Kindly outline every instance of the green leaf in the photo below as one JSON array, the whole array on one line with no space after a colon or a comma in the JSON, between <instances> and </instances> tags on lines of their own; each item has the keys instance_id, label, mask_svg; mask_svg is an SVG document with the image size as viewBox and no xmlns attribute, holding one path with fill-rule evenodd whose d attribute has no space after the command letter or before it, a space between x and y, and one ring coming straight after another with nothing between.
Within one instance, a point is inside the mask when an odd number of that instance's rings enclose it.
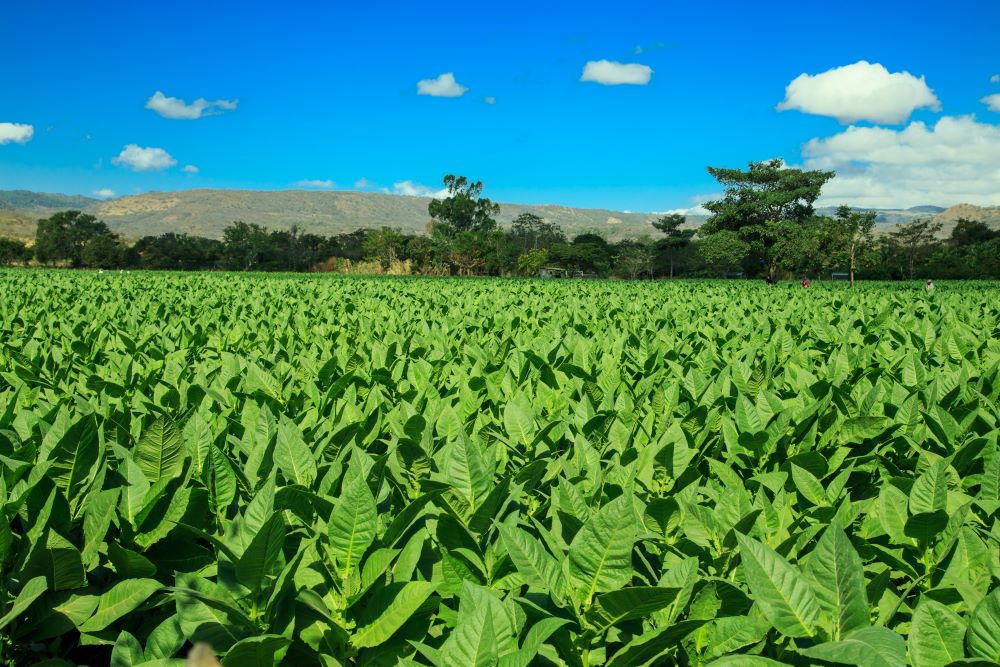
<instances>
[{"instance_id":1,"label":"green leaf","mask_svg":"<svg viewBox=\"0 0 1000 667\"><path fill-rule=\"evenodd\" d=\"M448 457L444 464L444 471L447 482L468 505L470 513L475 511L488 494L492 485L492 475L478 443L467 436L464 431L459 431L454 441L450 444Z\"/></svg>"},{"instance_id":2,"label":"green leaf","mask_svg":"<svg viewBox=\"0 0 1000 667\"><path fill-rule=\"evenodd\" d=\"M295 423L283 418L278 428L277 437L273 454L273 460L275 464L289 482L307 487L311 486L316 477L317 471L316 463L309 448L303 439L302 432Z\"/></svg>"},{"instance_id":3,"label":"green leaf","mask_svg":"<svg viewBox=\"0 0 1000 667\"><path fill-rule=\"evenodd\" d=\"M20 590L10 607L8 611L0 620L0 631L28 609L34 601L46 591L48 587L47 579L43 576L38 576L28 581Z\"/></svg>"},{"instance_id":4,"label":"green leaf","mask_svg":"<svg viewBox=\"0 0 1000 667\"><path fill-rule=\"evenodd\" d=\"M833 619L833 639L838 639L850 631L870 624L863 562L848 537L838 523L834 522L824 532L808 560L807 569L812 576L816 596L823 611Z\"/></svg>"},{"instance_id":5,"label":"green leaf","mask_svg":"<svg viewBox=\"0 0 1000 667\"><path fill-rule=\"evenodd\" d=\"M455 628L441 649L447 667L491 667L497 664L500 655L517 649L511 621L503 605L495 595L487 589L465 582L461 593L458 620Z\"/></svg>"},{"instance_id":6,"label":"green leaf","mask_svg":"<svg viewBox=\"0 0 1000 667\"><path fill-rule=\"evenodd\" d=\"M273 667L280 664L291 641L279 635L268 634L241 640L232 646L221 660L221 664L225 667Z\"/></svg>"},{"instance_id":7,"label":"green leaf","mask_svg":"<svg viewBox=\"0 0 1000 667\"><path fill-rule=\"evenodd\" d=\"M557 596L562 587L560 569L557 560L547 552L540 541L519 527L500 523L499 529L504 545L514 564L526 584Z\"/></svg>"},{"instance_id":8,"label":"green leaf","mask_svg":"<svg viewBox=\"0 0 1000 667\"><path fill-rule=\"evenodd\" d=\"M766 657L755 655L727 655L708 663L711 667L773 667L780 666L782 667L787 664Z\"/></svg>"},{"instance_id":9,"label":"green leaf","mask_svg":"<svg viewBox=\"0 0 1000 667\"><path fill-rule=\"evenodd\" d=\"M331 549L337 560L341 581L347 581L359 563L364 553L373 542L376 534L377 512L376 503L363 473L355 465L349 469L343 486L341 496L337 499L328 524L328 531Z\"/></svg>"},{"instance_id":10,"label":"green leaf","mask_svg":"<svg viewBox=\"0 0 1000 667\"><path fill-rule=\"evenodd\" d=\"M116 584L101 596L95 614L78 628L82 632L91 633L103 630L128 613L136 609L163 587L159 582L149 579L129 579Z\"/></svg>"},{"instance_id":11,"label":"green leaf","mask_svg":"<svg viewBox=\"0 0 1000 667\"><path fill-rule=\"evenodd\" d=\"M506 431L511 438L514 444L526 446L531 443L537 430L533 416L533 410L530 400L522 391L518 391L505 405L503 415L503 422Z\"/></svg>"},{"instance_id":12,"label":"green leaf","mask_svg":"<svg viewBox=\"0 0 1000 667\"><path fill-rule=\"evenodd\" d=\"M363 622L352 636L351 640L355 647L361 648L378 646L390 638L413 614L435 590L435 584L428 582L412 581L400 584L392 584L376 592L366 606Z\"/></svg>"},{"instance_id":13,"label":"green leaf","mask_svg":"<svg viewBox=\"0 0 1000 667\"><path fill-rule=\"evenodd\" d=\"M802 655L840 664L856 665L860 667L906 667L906 646L903 638L891 630L883 627L868 627L853 631L839 641L828 642L801 650Z\"/></svg>"},{"instance_id":14,"label":"green leaf","mask_svg":"<svg viewBox=\"0 0 1000 667\"><path fill-rule=\"evenodd\" d=\"M882 416L860 416L852 418L846 420L841 428L841 437L847 443L854 443L859 444L868 439L874 438L887 430L894 423L889 418Z\"/></svg>"},{"instance_id":15,"label":"green leaf","mask_svg":"<svg viewBox=\"0 0 1000 667\"><path fill-rule=\"evenodd\" d=\"M746 578L746 582L753 594L753 599L761 608L774 627L784 634L793 637L814 636L820 610L819 604L815 594L799 571L772 549L752 538L737 533L742 565Z\"/></svg>"},{"instance_id":16,"label":"green leaf","mask_svg":"<svg viewBox=\"0 0 1000 667\"><path fill-rule=\"evenodd\" d=\"M133 635L123 629L118 636L113 647L111 655L110 667L133 667L144 662L145 660L140 642Z\"/></svg>"},{"instance_id":17,"label":"green leaf","mask_svg":"<svg viewBox=\"0 0 1000 667\"><path fill-rule=\"evenodd\" d=\"M273 513L253 538L235 566L237 580L252 591L256 592L262 589L265 579L271 572L282 552L286 529L281 513Z\"/></svg>"},{"instance_id":18,"label":"green leaf","mask_svg":"<svg viewBox=\"0 0 1000 667\"><path fill-rule=\"evenodd\" d=\"M797 489L811 504L818 506L825 506L829 504L825 491L816 477L807 470L793 463L791 466L791 475Z\"/></svg>"},{"instance_id":19,"label":"green leaf","mask_svg":"<svg viewBox=\"0 0 1000 667\"><path fill-rule=\"evenodd\" d=\"M973 656L984 658L1000 663L1000 587L996 588L977 605L970 617L968 629L968 643L969 649Z\"/></svg>"},{"instance_id":20,"label":"green leaf","mask_svg":"<svg viewBox=\"0 0 1000 667\"><path fill-rule=\"evenodd\" d=\"M669 606L677 597L680 589L644 586L635 586L598 595L586 615L587 621L599 634L620 622L642 617Z\"/></svg>"},{"instance_id":21,"label":"green leaf","mask_svg":"<svg viewBox=\"0 0 1000 667\"><path fill-rule=\"evenodd\" d=\"M620 589L632 578L631 554L636 534L636 520L631 498L623 495L607 504L592 516L572 540L567 558L569 581L577 604L586 607L590 605L595 594Z\"/></svg>"},{"instance_id":22,"label":"green leaf","mask_svg":"<svg viewBox=\"0 0 1000 667\"><path fill-rule=\"evenodd\" d=\"M963 640L967 626L960 616L939 602L922 597L912 617L907 641L910 663L915 667L935 667L948 664L964 657Z\"/></svg>"},{"instance_id":23,"label":"green leaf","mask_svg":"<svg viewBox=\"0 0 1000 667\"><path fill-rule=\"evenodd\" d=\"M606 663L606 667L633 667L637 665L644 665L655 658L660 657L667 650L679 644L682 639L706 623L706 620L685 620L659 629L650 631L632 639L629 643L614 653L610 660Z\"/></svg>"},{"instance_id":24,"label":"green leaf","mask_svg":"<svg viewBox=\"0 0 1000 667\"><path fill-rule=\"evenodd\" d=\"M947 462L939 461L928 468L928 470L918 477L914 483L909 496L909 510L911 514L930 513L946 509L947 495Z\"/></svg>"},{"instance_id":25,"label":"green leaf","mask_svg":"<svg viewBox=\"0 0 1000 667\"><path fill-rule=\"evenodd\" d=\"M164 477L175 477L180 474L183 466L183 449L180 433L173 421L164 416L159 416L141 434L135 448L135 461L147 480L154 483Z\"/></svg>"},{"instance_id":26,"label":"green leaf","mask_svg":"<svg viewBox=\"0 0 1000 667\"><path fill-rule=\"evenodd\" d=\"M48 470L48 474L67 501L72 505L82 489L91 477L100 456L100 446L97 423L93 414L80 419L65 430L46 455L51 464Z\"/></svg>"},{"instance_id":27,"label":"green leaf","mask_svg":"<svg viewBox=\"0 0 1000 667\"><path fill-rule=\"evenodd\" d=\"M79 588L85 586L87 581L80 551L74 545L54 531L50 531L47 538L45 553L48 563L48 571L51 575L51 590L58 591Z\"/></svg>"}]
</instances>

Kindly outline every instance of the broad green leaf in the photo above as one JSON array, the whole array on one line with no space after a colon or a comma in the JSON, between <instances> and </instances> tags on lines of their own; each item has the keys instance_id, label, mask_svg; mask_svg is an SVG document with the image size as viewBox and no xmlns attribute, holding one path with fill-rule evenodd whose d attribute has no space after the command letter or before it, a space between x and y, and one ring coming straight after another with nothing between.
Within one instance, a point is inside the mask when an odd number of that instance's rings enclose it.
<instances>
[{"instance_id":1,"label":"broad green leaf","mask_svg":"<svg viewBox=\"0 0 1000 667\"><path fill-rule=\"evenodd\" d=\"M284 655L290 643L290 639L278 635L268 634L241 640L232 646L221 660L221 664L225 667L273 667L281 664Z\"/></svg>"},{"instance_id":2,"label":"broad green leaf","mask_svg":"<svg viewBox=\"0 0 1000 667\"><path fill-rule=\"evenodd\" d=\"M857 665L861 667L906 667L906 646L903 638L891 630L883 627L867 627L853 631L840 640L825 643L801 650L802 655L840 664Z\"/></svg>"},{"instance_id":3,"label":"broad green leaf","mask_svg":"<svg viewBox=\"0 0 1000 667\"><path fill-rule=\"evenodd\" d=\"M970 616L968 627L968 647L973 656L987 659L996 662L1000 662L1000 587L996 588L979 603Z\"/></svg>"},{"instance_id":4,"label":"broad green leaf","mask_svg":"<svg viewBox=\"0 0 1000 667\"><path fill-rule=\"evenodd\" d=\"M281 554L284 542L286 529L282 515L275 512L264 524L254 537L236 564L236 575L239 582L254 592L260 591L264 585L266 577L270 574Z\"/></svg>"},{"instance_id":5,"label":"broad green leaf","mask_svg":"<svg viewBox=\"0 0 1000 667\"><path fill-rule=\"evenodd\" d=\"M907 643L910 663L915 667L932 667L949 664L964 657L963 640L967 625L960 616L943 604L924 597L919 602L911 620Z\"/></svg>"},{"instance_id":6,"label":"broad green leaf","mask_svg":"<svg viewBox=\"0 0 1000 667\"><path fill-rule=\"evenodd\" d=\"M771 548L751 538L736 534L743 570L754 600L762 609L775 628L784 634L793 637L814 636L820 613L819 603L814 592L800 572Z\"/></svg>"},{"instance_id":7,"label":"broad green leaf","mask_svg":"<svg viewBox=\"0 0 1000 667\"><path fill-rule=\"evenodd\" d=\"M147 480L154 483L164 477L174 477L180 474L183 464L183 449L180 433L175 423L165 416L160 416L149 425L141 434L135 448L135 461Z\"/></svg>"},{"instance_id":8,"label":"broad green leaf","mask_svg":"<svg viewBox=\"0 0 1000 667\"><path fill-rule=\"evenodd\" d=\"M587 621L599 634L620 622L649 615L670 605L677 597L680 589L643 586L635 586L598 595L586 615Z\"/></svg>"},{"instance_id":9,"label":"broad green leaf","mask_svg":"<svg viewBox=\"0 0 1000 667\"><path fill-rule=\"evenodd\" d=\"M316 463L309 448L305 442L301 430L292 422L284 418L279 425L273 455L273 459L275 464L289 482L307 487L311 486L316 477L317 471Z\"/></svg>"},{"instance_id":10,"label":"broad green leaf","mask_svg":"<svg viewBox=\"0 0 1000 667\"><path fill-rule=\"evenodd\" d=\"M354 646L361 648L378 646L386 641L416 612L435 589L435 584L428 582L413 581L400 584L393 584L377 592L372 598L366 607L363 621L352 636L351 640Z\"/></svg>"},{"instance_id":11,"label":"broad green leaf","mask_svg":"<svg viewBox=\"0 0 1000 667\"><path fill-rule=\"evenodd\" d=\"M336 501L328 525L328 532L331 549L337 559L338 571L342 581L346 581L358 565L364 553L375 539L377 518L377 510L375 501L364 475L353 465L347 474L340 497Z\"/></svg>"},{"instance_id":12,"label":"broad green leaf","mask_svg":"<svg viewBox=\"0 0 1000 667\"><path fill-rule=\"evenodd\" d=\"M807 569L812 576L816 597L824 613L833 619L833 639L838 639L851 630L869 625L869 613L863 562L848 537L838 523L834 522L824 532L808 560Z\"/></svg>"},{"instance_id":13,"label":"broad green leaf","mask_svg":"<svg viewBox=\"0 0 1000 667\"><path fill-rule=\"evenodd\" d=\"M621 496L604 506L590 518L577 534L570 545L567 558L569 582L578 605L589 607L596 593L612 591L622 587L632 578L631 554L636 533L637 521L630 497Z\"/></svg>"},{"instance_id":14,"label":"broad green leaf","mask_svg":"<svg viewBox=\"0 0 1000 667\"><path fill-rule=\"evenodd\" d=\"M44 576L40 576L32 579L25 583L11 604L7 612L0 620L0 631L4 628L27 610L35 600L47 590L48 584Z\"/></svg>"},{"instance_id":15,"label":"broad green leaf","mask_svg":"<svg viewBox=\"0 0 1000 667\"><path fill-rule=\"evenodd\" d=\"M541 542L519 527L502 524L498 527L504 544L514 564L526 583L530 586L547 591L554 595L559 595L562 587L561 580L561 574L558 563L555 558L546 551Z\"/></svg>"},{"instance_id":16,"label":"broad green leaf","mask_svg":"<svg viewBox=\"0 0 1000 667\"><path fill-rule=\"evenodd\" d=\"M128 579L116 584L100 596L98 607L93 616L80 626L80 631L90 633L103 630L123 616L145 603L157 592L162 589L162 585L157 581L149 579Z\"/></svg>"}]
</instances>

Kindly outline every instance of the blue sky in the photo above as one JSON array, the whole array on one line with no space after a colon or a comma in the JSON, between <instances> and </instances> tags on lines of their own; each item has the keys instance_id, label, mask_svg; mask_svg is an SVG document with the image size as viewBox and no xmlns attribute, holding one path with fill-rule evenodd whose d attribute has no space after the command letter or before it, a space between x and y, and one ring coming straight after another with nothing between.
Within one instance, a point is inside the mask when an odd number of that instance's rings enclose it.
<instances>
[{"instance_id":1,"label":"blue sky","mask_svg":"<svg viewBox=\"0 0 1000 667\"><path fill-rule=\"evenodd\" d=\"M3 7L4 39L0 41L0 189L117 194L205 187L280 189L314 181L310 187L425 192L436 190L445 172L482 179L494 200L652 211L686 208L718 190L704 168L782 156L791 164L837 168L843 175L827 190L825 199L872 205L1000 204L1000 95L1000 49L995 45L1000 3L990 1L914 2L629 3L529 2L483 3L218 3L201 1L161 3L14 2ZM225 105L195 119L169 118L146 106L156 91L190 105L200 98ZM803 73L817 78L802 84L779 112L788 85ZM418 95L418 83L452 73L426 89L459 96ZM580 81L587 63L612 62L595 68L597 81Z\"/></svg>"}]
</instances>

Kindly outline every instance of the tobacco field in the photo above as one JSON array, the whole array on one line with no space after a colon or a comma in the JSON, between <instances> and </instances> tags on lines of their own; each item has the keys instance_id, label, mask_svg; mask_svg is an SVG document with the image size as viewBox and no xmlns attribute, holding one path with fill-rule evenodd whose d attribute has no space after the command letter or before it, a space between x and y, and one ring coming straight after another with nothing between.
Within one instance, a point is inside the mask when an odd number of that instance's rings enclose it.
<instances>
[{"instance_id":1,"label":"tobacco field","mask_svg":"<svg viewBox=\"0 0 1000 667\"><path fill-rule=\"evenodd\" d=\"M1000 661L1000 283L943 283L930 295L917 283L795 286L731 281L634 282L10 271L0 273L0 658L7 665L180 665L195 642L209 643L223 665L420 665L442 667L705 665L984 666Z\"/></svg>"}]
</instances>

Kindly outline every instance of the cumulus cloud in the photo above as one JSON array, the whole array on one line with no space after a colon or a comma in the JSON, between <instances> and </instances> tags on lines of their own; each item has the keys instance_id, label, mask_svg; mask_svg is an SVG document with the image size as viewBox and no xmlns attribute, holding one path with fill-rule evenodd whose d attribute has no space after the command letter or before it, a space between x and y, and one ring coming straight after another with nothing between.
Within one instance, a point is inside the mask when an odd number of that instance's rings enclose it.
<instances>
[{"instance_id":1,"label":"cumulus cloud","mask_svg":"<svg viewBox=\"0 0 1000 667\"><path fill-rule=\"evenodd\" d=\"M392 191L393 194L409 196L427 197L442 198L448 195L447 189L442 189L436 190L430 187L415 183L409 179L403 181L394 183Z\"/></svg>"},{"instance_id":2,"label":"cumulus cloud","mask_svg":"<svg viewBox=\"0 0 1000 667\"><path fill-rule=\"evenodd\" d=\"M995 74L990 78L991 83L1000 83L1000 74Z\"/></svg>"},{"instance_id":3,"label":"cumulus cloud","mask_svg":"<svg viewBox=\"0 0 1000 667\"><path fill-rule=\"evenodd\" d=\"M850 127L830 137L813 139L803 146L806 169L834 169L839 173L823 190L822 205L844 203L868 207L908 207L927 204L946 206L963 203L987 206L1000 206L1000 126L979 122L972 116L944 116L931 126L915 121L900 130L881 127Z\"/></svg>"},{"instance_id":4,"label":"cumulus cloud","mask_svg":"<svg viewBox=\"0 0 1000 667\"><path fill-rule=\"evenodd\" d=\"M335 181L327 179L323 180L319 179L306 179L295 182L295 186L302 188L308 188L331 189L335 187Z\"/></svg>"},{"instance_id":5,"label":"cumulus cloud","mask_svg":"<svg viewBox=\"0 0 1000 667\"><path fill-rule=\"evenodd\" d=\"M32 139L34 132L33 125L7 122L0 122L0 145L11 143L25 144Z\"/></svg>"},{"instance_id":6,"label":"cumulus cloud","mask_svg":"<svg viewBox=\"0 0 1000 667\"><path fill-rule=\"evenodd\" d=\"M198 167L194 165L189 164L182 167L182 172L189 174L196 174L200 171Z\"/></svg>"},{"instance_id":7,"label":"cumulus cloud","mask_svg":"<svg viewBox=\"0 0 1000 667\"><path fill-rule=\"evenodd\" d=\"M99 198L105 199L114 197L116 193L112 189L108 188L103 188L98 190L93 191L93 195Z\"/></svg>"},{"instance_id":8,"label":"cumulus cloud","mask_svg":"<svg viewBox=\"0 0 1000 667\"><path fill-rule=\"evenodd\" d=\"M487 96L484 98L484 102L488 105L495 105L496 103L496 98L493 96Z\"/></svg>"},{"instance_id":9,"label":"cumulus cloud","mask_svg":"<svg viewBox=\"0 0 1000 667\"><path fill-rule=\"evenodd\" d=\"M239 100L226 100L222 99L211 101L201 97L189 104L178 98L165 96L161 91L156 91L147 101L145 107L166 118L173 119L193 120L212 115L217 115L227 111L236 110Z\"/></svg>"},{"instance_id":10,"label":"cumulus cloud","mask_svg":"<svg viewBox=\"0 0 1000 667\"><path fill-rule=\"evenodd\" d=\"M127 144L117 157L112 159L112 163L138 171L160 171L174 166L178 163L168 152L161 148L153 147L141 147L135 144Z\"/></svg>"},{"instance_id":11,"label":"cumulus cloud","mask_svg":"<svg viewBox=\"0 0 1000 667\"><path fill-rule=\"evenodd\" d=\"M833 117L843 124L865 121L884 124L900 124L905 122L914 110L921 108L940 109L940 102L922 76L918 78L906 71L891 73L881 64L860 61L854 64L836 68L815 75L801 74L786 86L785 99L776 106L778 111L795 110L810 114Z\"/></svg>"},{"instance_id":12,"label":"cumulus cloud","mask_svg":"<svg viewBox=\"0 0 1000 667\"><path fill-rule=\"evenodd\" d=\"M637 85L647 85L654 70L645 65L636 63L625 64L613 61L600 60L598 61L588 61L584 66L580 81L585 82L593 82L605 85L620 85L624 84Z\"/></svg>"},{"instance_id":13,"label":"cumulus cloud","mask_svg":"<svg viewBox=\"0 0 1000 667\"><path fill-rule=\"evenodd\" d=\"M433 79L427 79L418 81L417 86L417 94L438 97L446 97L450 98L462 96L469 89L457 82L452 72L446 72Z\"/></svg>"},{"instance_id":14,"label":"cumulus cloud","mask_svg":"<svg viewBox=\"0 0 1000 667\"><path fill-rule=\"evenodd\" d=\"M982 102L987 105L990 110L996 112L1000 113L1000 93L987 96L981 99L981 103Z\"/></svg>"},{"instance_id":15,"label":"cumulus cloud","mask_svg":"<svg viewBox=\"0 0 1000 667\"><path fill-rule=\"evenodd\" d=\"M368 178L363 177L358 179L358 180L354 182L354 188L359 189L367 188L373 184L367 179Z\"/></svg>"}]
</instances>

